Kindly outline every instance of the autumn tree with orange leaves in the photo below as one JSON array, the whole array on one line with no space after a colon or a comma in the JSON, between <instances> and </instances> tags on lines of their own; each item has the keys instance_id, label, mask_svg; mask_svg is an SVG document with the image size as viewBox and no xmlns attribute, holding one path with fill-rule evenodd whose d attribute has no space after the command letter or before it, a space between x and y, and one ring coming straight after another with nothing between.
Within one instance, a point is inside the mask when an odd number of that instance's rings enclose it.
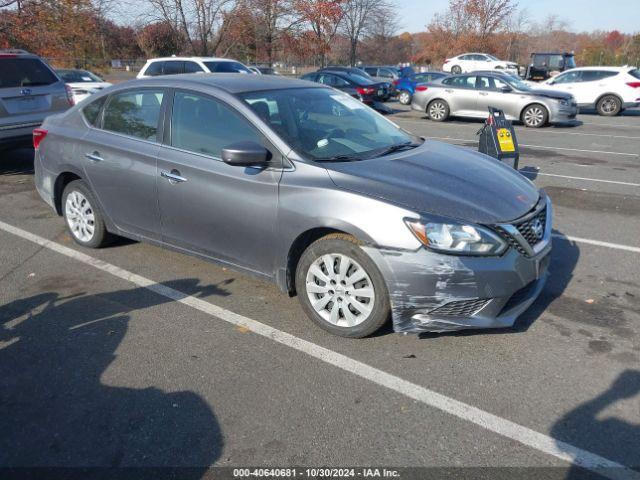
<instances>
[{"instance_id":1,"label":"autumn tree with orange leaves","mask_svg":"<svg viewBox=\"0 0 640 480\"><path fill-rule=\"evenodd\" d=\"M301 20L310 28L303 36L300 40L304 42L306 47L317 59L320 66L325 66L327 55L331 49L331 43L336 35L345 13L344 8L345 0L295 0L295 9L300 15Z\"/></svg>"}]
</instances>

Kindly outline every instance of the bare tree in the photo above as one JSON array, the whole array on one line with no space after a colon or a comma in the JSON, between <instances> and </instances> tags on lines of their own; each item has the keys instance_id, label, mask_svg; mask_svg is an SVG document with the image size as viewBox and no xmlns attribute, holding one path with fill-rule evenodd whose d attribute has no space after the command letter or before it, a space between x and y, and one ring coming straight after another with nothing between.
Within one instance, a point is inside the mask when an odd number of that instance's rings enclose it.
<instances>
[{"instance_id":1,"label":"bare tree","mask_svg":"<svg viewBox=\"0 0 640 480\"><path fill-rule=\"evenodd\" d=\"M344 6L344 16L342 24L342 31L349 39L350 46L349 61L352 66L356 66L357 58L358 45L361 39L369 33L379 18L379 12L389 12L394 10L394 5L385 0L347 0Z\"/></svg>"},{"instance_id":2,"label":"bare tree","mask_svg":"<svg viewBox=\"0 0 640 480\"><path fill-rule=\"evenodd\" d=\"M272 66L278 44L283 35L290 33L295 27L301 24L302 20L301 16L295 11L295 0L246 0L249 7L255 18L256 24L256 40L258 44L262 46L266 55L267 63Z\"/></svg>"},{"instance_id":3,"label":"bare tree","mask_svg":"<svg viewBox=\"0 0 640 480\"><path fill-rule=\"evenodd\" d=\"M195 54L206 56L215 51L221 39L224 15L228 13L235 5L235 0L146 0L153 11L151 15L153 20L168 22L174 29L176 33L186 38L191 51Z\"/></svg>"}]
</instances>

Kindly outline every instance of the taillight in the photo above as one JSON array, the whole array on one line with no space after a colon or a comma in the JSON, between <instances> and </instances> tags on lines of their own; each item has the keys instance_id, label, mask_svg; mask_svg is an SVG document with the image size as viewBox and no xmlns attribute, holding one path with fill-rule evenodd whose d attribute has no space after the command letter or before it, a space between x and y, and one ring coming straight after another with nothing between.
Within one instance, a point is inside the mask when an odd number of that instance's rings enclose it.
<instances>
[{"instance_id":1,"label":"taillight","mask_svg":"<svg viewBox=\"0 0 640 480\"><path fill-rule=\"evenodd\" d=\"M358 94L362 95L366 95L373 94L375 91L376 90L372 87L357 87L356 90Z\"/></svg>"},{"instance_id":2,"label":"taillight","mask_svg":"<svg viewBox=\"0 0 640 480\"><path fill-rule=\"evenodd\" d=\"M450 62L450 59L445 59L443 63L443 64L447 64L446 63Z\"/></svg>"},{"instance_id":3,"label":"taillight","mask_svg":"<svg viewBox=\"0 0 640 480\"><path fill-rule=\"evenodd\" d=\"M34 149L38 149L40 144L44 139L48 133L47 129L37 128L33 130L33 145Z\"/></svg>"},{"instance_id":4,"label":"taillight","mask_svg":"<svg viewBox=\"0 0 640 480\"><path fill-rule=\"evenodd\" d=\"M75 101L73 95L73 91L70 86L65 84L65 88L67 96L67 99L71 107L75 105Z\"/></svg>"},{"instance_id":5,"label":"taillight","mask_svg":"<svg viewBox=\"0 0 640 480\"><path fill-rule=\"evenodd\" d=\"M399 85L399 81L400 80L396 79L392 81L392 84L395 86Z\"/></svg>"},{"instance_id":6,"label":"taillight","mask_svg":"<svg viewBox=\"0 0 640 480\"><path fill-rule=\"evenodd\" d=\"M627 85L633 88L640 88L640 82L628 82Z\"/></svg>"},{"instance_id":7,"label":"taillight","mask_svg":"<svg viewBox=\"0 0 640 480\"><path fill-rule=\"evenodd\" d=\"M416 91L421 92L428 90L428 87L423 85L420 85L415 88Z\"/></svg>"}]
</instances>

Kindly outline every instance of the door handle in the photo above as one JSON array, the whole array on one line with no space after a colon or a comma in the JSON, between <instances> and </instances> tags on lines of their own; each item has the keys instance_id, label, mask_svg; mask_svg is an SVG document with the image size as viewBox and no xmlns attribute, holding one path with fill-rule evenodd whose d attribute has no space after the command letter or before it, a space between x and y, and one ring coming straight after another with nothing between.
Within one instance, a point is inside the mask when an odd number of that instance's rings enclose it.
<instances>
[{"instance_id":1,"label":"door handle","mask_svg":"<svg viewBox=\"0 0 640 480\"><path fill-rule=\"evenodd\" d=\"M164 178L168 179L172 184L184 182L188 181L187 180L187 179L181 176L179 171L174 169L170 172L165 171L161 171L160 175Z\"/></svg>"},{"instance_id":2,"label":"door handle","mask_svg":"<svg viewBox=\"0 0 640 480\"><path fill-rule=\"evenodd\" d=\"M103 161L103 159L100 155L99 152L95 151L96 152L85 154L85 157L90 160L94 162L98 162Z\"/></svg>"},{"instance_id":3,"label":"door handle","mask_svg":"<svg viewBox=\"0 0 640 480\"><path fill-rule=\"evenodd\" d=\"M445 89L445 92L449 93L453 93L453 90L451 89Z\"/></svg>"},{"instance_id":4,"label":"door handle","mask_svg":"<svg viewBox=\"0 0 640 480\"><path fill-rule=\"evenodd\" d=\"M487 92L478 92L481 94L479 95L486 96L489 94Z\"/></svg>"}]
</instances>

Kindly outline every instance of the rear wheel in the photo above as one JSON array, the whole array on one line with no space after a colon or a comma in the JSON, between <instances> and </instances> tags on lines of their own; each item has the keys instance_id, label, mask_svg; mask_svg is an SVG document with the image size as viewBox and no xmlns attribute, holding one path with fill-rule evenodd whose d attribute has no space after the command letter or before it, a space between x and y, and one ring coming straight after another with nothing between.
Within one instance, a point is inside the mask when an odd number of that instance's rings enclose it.
<instances>
[{"instance_id":1,"label":"rear wheel","mask_svg":"<svg viewBox=\"0 0 640 480\"><path fill-rule=\"evenodd\" d=\"M406 90L402 90L401 92L400 90L398 97L398 101L403 105L409 105L411 102L412 98L411 94L407 91Z\"/></svg>"},{"instance_id":2,"label":"rear wheel","mask_svg":"<svg viewBox=\"0 0 640 480\"><path fill-rule=\"evenodd\" d=\"M111 239L111 235L107 232L103 216L92 193L83 180L76 180L69 183L64 190L62 200L62 205L63 215L70 233L75 242L83 246L91 248L99 248L108 244Z\"/></svg>"},{"instance_id":3,"label":"rear wheel","mask_svg":"<svg viewBox=\"0 0 640 480\"><path fill-rule=\"evenodd\" d=\"M296 288L301 305L308 317L321 328L335 335L353 338L361 338L372 334L388 321L390 314L390 304L385 282L378 268L353 237L343 234L332 234L317 240L306 249L299 262L296 271Z\"/></svg>"},{"instance_id":4,"label":"rear wheel","mask_svg":"<svg viewBox=\"0 0 640 480\"><path fill-rule=\"evenodd\" d=\"M597 101L596 108L599 115L604 116L615 116L619 114L622 110L622 103L618 97L614 95L606 95Z\"/></svg>"},{"instance_id":5,"label":"rear wheel","mask_svg":"<svg viewBox=\"0 0 640 480\"><path fill-rule=\"evenodd\" d=\"M451 68L451 73L454 74L458 74L462 73L462 70L460 66L456 65Z\"/></svg>"},{"instance_id":6,"label":"rear wheel","mask_svg":"<svg viewBox=\"0 0 640 480\"><path fill-rule=\"evenodd\" d=\"M543 127L547 123L548 119L548 113L547 109L543 105L537 104L533 104L526 107L522 114L522 121L526 127L537 128Z\"/></svg>"},{"instance_id":7,"label":"rear wheel","mask_svg":"<svg viewBox=\"0 0 640 480\"><path fill-rule=\"evenodd\" d=\"M434 121L442 121L446 120L449 116L450 111L448 105L446 101L439 99L437 99L428 104L427 110L427 114L430 119Z\"/></svg>"}]
</instances>

